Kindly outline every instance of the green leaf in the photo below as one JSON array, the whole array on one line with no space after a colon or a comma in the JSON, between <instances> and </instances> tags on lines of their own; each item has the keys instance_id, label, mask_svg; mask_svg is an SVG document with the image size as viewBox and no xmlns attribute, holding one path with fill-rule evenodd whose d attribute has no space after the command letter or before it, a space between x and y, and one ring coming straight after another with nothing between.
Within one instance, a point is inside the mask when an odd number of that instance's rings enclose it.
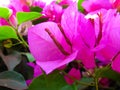
<instances>
[{"instance_id":1,"label":"green leaf","mask_svg":"<svg viewBox=\"0 0 120 90\"><path fill-rule=\"evenodd\" d=\"M35 60L31 53L21 53L26 56L28 57L26 58L30 61L28 62L34 62Z\"/></svg>"},{"instance_id":2,"label":"green leaf","mask_svg":"<svg viewBox=\"0 0 120 90\"><path fill-rule=\"evenodd\" d=\"M30 85L28 90L76 90L76 89L72 87L74 86L68 86L68 85L65 81L63 77L60 73L56 72L52 73L48 75L43 75L33 80L32 84Z\"/></svg>"},{"instance_id":3,"label":"green leaf","mask_svg":"<svg viewBox=\"0 0 120 90\"><path fill-rule=\"evenodd\" d=\"M61 90L78 90L76 85L74 84L72 85L67 85L60 89Z\"/></svg>"},{"instance_id":4,"label":"green leaf","mask_svg":"<svg viewBox=\"0 0 120 90\"><path fill-rule=\"evenodd\" d=\"M113 80L118 81L120 82L120 74L114 71L109 67L103 67L105 68L97 69L95 73L95 74L97 78L103 77L108 78Z\"/></svg>"},{"instance_id":5,"label":"green leaf","mask_svg":"<svg viewBox=\"0 0 120 90\"><path fill-rule=\"evenodd\" d=\"M20 24L24 22L36 19L42 16L43 15L37 12L17 12L17 13L16 17L17 15L18 24Z\"/></svg>"},{"instance_id":6,"label":"green leaf","mask_svg":"<svg viewBox=\"0 0 120 90\"><path fill-rule=\"evenodd\" d=\"M22 58L21 59L21 54L19 52L15 51L14 51L10 54L5 56L0 50L0 55L6 65L8 69L8 70L12 70L20 63Z\"/></svg>"},{"instance_id":7,"label":"green leaf","mask_svg":"<svg viewBox=\"0 0 120 90\"><path fill-rule=\"evenodd\" d=\"M30 10L33 12L42 12L43 9L37 6L35 7L30 7Z\"/></svg>"},{"instance_id":8,"label":"green leaf","mask_svg":"<svg viewBox=\"0 0 120 90\"><path fill-rule=\"evenodd\" d=\"M84 11L83 7L81 5L84 0L78 0L78 10L82 12Z\"/></svg>"},{"instance_id":9,"label":"green leaf","mask_svg":"<svg viewBox=\"0 0 120 90\"><path fill-rule=\"evenodd\" d=\"M1 17L5 19L7 19L11 16L11 12L12 13L10 9L4 7L0 7L0 13L1 11L0 16Z\"/></svg>"},{"instance_id":10,"label":"green leaf","mask_svg":"<svg viewBox=\"0 0 120 90\"><path fill-rule=\"evenodd\" d=\"M0 86L2 86L7 87L12 89L19 90L27 89L27 86L25 81L22 75L14 71L7 71L0 73Z\"/></svg>"},{"instance_id":11,"label":"green leaf","mask_svg":"<svg viewBox=\"0 0 120 90\"><path fill-rule=\"evenodd\" d=\"M8 26L0 26L0 40L3 40L11 38L18 39L18 37L15 31L12 27Z\"/></svg>"},{"instance_id":12,"label":"green leaf","mask_svg":"<svg viewBox=\"0 0 120 90\"><path fill-rule=\"evenodd\" d=\"M89 84L93 83L94 85L94 79L89 77L81 77L83 78L79 81L83 83ZM78 86L79 90L82 90L89 86L90 85L86 86L88 85L81 85L79 84Z\"/></svg>"}]
</instances>

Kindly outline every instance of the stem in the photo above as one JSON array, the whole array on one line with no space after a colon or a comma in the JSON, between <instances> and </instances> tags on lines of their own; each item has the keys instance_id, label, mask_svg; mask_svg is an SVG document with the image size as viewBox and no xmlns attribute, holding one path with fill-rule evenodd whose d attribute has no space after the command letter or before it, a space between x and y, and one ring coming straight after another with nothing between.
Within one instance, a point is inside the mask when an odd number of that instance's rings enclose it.
<instances>
[{"instance_id":1,"label":"stem","mask_svg":"<svg viewBox=\"0 0 120 90\"><path fill-rule=\"evenodd\" d=\"M24 42L18 42L20 43L16 43L11 46L14 46L18 45Z\"/></svg>"},{"instance_id":2,"label":"stem","mask_svg":"<svg viewBox=\"0 0 120 90\"><path fill-rule=\"evenodd\" d=\"M98 90L98 78L95 77L94 80L95 80L95 84L96 90Z\"/></svg>"},{"instance_id":3,"label":"stem","mask_svg":"<svg viewBox=\"0 0 120 90\"><path fill-rule=\"evenodd\" d=\"M75 78L69 75L64 71L62 71L63 74L67 76L72 80L76 82L78 84L80 84L86 86L96 86L93 84L91 84L79 81Z\"/></svg>"},{"instance_id":4,"label":"stem","mask_svg":"<svg viewBox=\"0 0 120 90\"><path fill-rule=\"evenodd\" d=\"M77 60L76 62L82 67L83 67L88 74L94 78L95 78L94 74L93 74L88 70L87 69L82 63L81 65L81 62Z\"/></svg>"},{"instance_id":5,"label":"stem","mask_svg":"<svg viewBox=\"0 0 120 90\"><path fill-rule=\"evenodd\" d=\"M96 86L93 84L91 84L83 82L76 80L76 83L86 86Z\"/></svg>"},{"instance_id":6,"label":"stem","mask_svg":"<svg viewBox=\"0 0 120 90\"><path fill-rule=\"evenodd\" d=\"M7 21L14 29L16 33L16 35L17 33L20 39L19 38L20 43L22 41L24 46L28 48L29 46L28 45L21 35L18 31L18 27L17 29L18 26L15 28L11 23L9 19Z\"/></svg>"},{"instance_id":7,"label":"stem","mask_svg":"<svg viewBox=\"0 0 120 90\"><path fill-rule=\"evenodd\" d=\"M8 23L11 27L12 25L12 29L13 27L16 31L15 25L14 27L8 18L7 20Z\"/></svg>"},{"instance_id":8,"label":"stem","mask_svg":"<svg viewBox=\"0 0 120 90\"><path fill-rule=\"evenodd\" d=\"M22 41L24 45L28 48L29 47L25 40L23 38L19 32L18 35L20 39L20 41Z\"/></svg>"}]
</instances>

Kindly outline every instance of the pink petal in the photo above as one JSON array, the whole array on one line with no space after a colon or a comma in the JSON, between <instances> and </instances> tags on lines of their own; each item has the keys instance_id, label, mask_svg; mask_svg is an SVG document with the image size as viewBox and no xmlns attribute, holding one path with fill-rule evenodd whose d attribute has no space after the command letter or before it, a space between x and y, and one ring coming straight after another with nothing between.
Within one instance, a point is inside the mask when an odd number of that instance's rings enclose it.
<instances>
[{"instance_id":1,"label":"pink petal","mask_svg":"<svg viewBox=\"0 0 120 90\"><path fill-rule=\"evenodd\" d=\"M78 29L78 33L80 33L81 38L84 43L87 44L90 48L94 47L96 38L95 35L95 31L93 26L90 20L89 20L84 17L79 17L78 24L79 22Z\"/></svg>"},{"instance_id":2,"label":"pink petal","mask_svg":"<svg viewBox=\"0 0 120 90\"><path fill-rule=\"evenodd\" d=\"M71 77L77 80L80 80L81 79L81 74L80 74L80 71L74 68L73 68L68 73L69 76L66 75L64 77L67 83L70 84L70 85L74 83L74 80L72 80L70 77ZM69 77L70 76L70 77Z\"/></svg>"},{"instance_id":3,"label":"pink petal","mask_svg":"<svg viewBox=\"0 0 120 90\"><path fill-rule=\"evenodd\" d=\"M103 8L108 9L112 8L112 5L109 0L85 0L82 4L82 5L85 9L85 10L89 12L97 10Z\"/></svg>"},{"instance_id":4,"label":"pink petal","mask_svg":"<svg viewBox=\"0 0 120 90\"><path fill-rule=\"evenodd\" d=\"M105 63L109 63L112 57L116 54L118 50L113 48L114 47L111 47L107 45L105 47L100 50L96 51L96 57L101 61Z\"/></svg>"},{"instance_id":5,"label":"pink petal","mask_svg":"<svg viewBox=\"0 0 120 90\"><path fill-rule=\"evenodd\" d=\"M26 80L27 85L29 86L32 82L31 78L30 80Z\"/></svg>"},{"instance_id":6,"label":"pink petal","mask_svg":"<svg viewBox=\"0 0 120 90\"><path fill-rule=\"evenodd\" d=\"M36 65L34 69L34 77L38 77L38 76L42 75L43 72L42 71L40 67L41 66Z\"/></svg>"},{"instance_id":7,"label":"pink petal","mask_svg":"<svg viewBox=\"0 0 120 90\"><path fill-rule=\"evenodd\" d=\"M63 28L64 29L67 36L70 40L71 42L73 38L73 37L76 32L78 23L77 20L78 22L78 17L80 13L78 12L77 5L78 4L74 3L68 7L64 12L62 16L61 24Z\"/></svg>"},{"instance_id":8,"label":"pink petal","mask_svg":"<svg viewBox=\"0 0 120 90\"><path fill-rule=\"evenodd\" d=\"M57 40L58 41L62 44L61 45L65 46L65 48L64 49L69 52L71 48L69 48L70 46L66 44L64 38L57 25L58 24L56 24L52 22L44 22L46 23L42 23L35 26L29 29L28 33L28 37L29 47L31 52L35 58L38 65L44 69L47 74L54 70L55 69L68 63L75 59L76 55L76 52L75 52L71 54L67 57L62 53L61 52L55 44L51 38L45 30L45 28L48 28L50 31L54 36Z\"/></svg>"},{"instance_id":9,"label":"pink petal","mask_svg":"<svg viewBox=\"0 0 120 90\"><path fill-rule=\"evenodd\" d=\"M112 3L114 8L120 9L120 0L111 0Z\"/></svg>"},{"instance_id":10,"label":"pink petal","mask_svg":"<svg viewBox=\"0 0 120 90\"><path fill-rule=\"evenodd\" d=\"M69 56L63 59L63 61L60 57L58 60L54 61L48 61L44 62L36 61L36 63L40 66L42 67L40 68L44 68L43 69L46 73L47 74L48 74L57 68L58 68L66 64L67 64L72 61L76 58L77 52L72 53L70 56Z\"/></svg>"},{"instance_id":11,"label":"pink petal","mask_svg":"<svg viewBox=\"0 0 120 90\"><path fill-rule=\"evenodd\" d=\"M94 56L94 52L91 50L94 48L95 44L95 30L94 30L92 25L91 22L83 17L80 17L78 22L79 24L78 23L78 27L77 31L78 30L76 34L73 39L73 43L74 49L79 50L77 57L77 60L81 60L87 69L88 68L94 68L96 66L95 63Z\"/></svg>"},{"instance_id":12,"label":"pink petal","mask_svg":"<svg viewBox=\"0 0 120 90\"><path fill-rule=\"evenodd\" d=\"M120 53L112 63L112 69L120 73Z\"/></svg>"},{"instance_id":13,"label":"pink petal","mask_svg":"<svg viewBox=\"0 0 120 90\"><path fill-rule=\"evenodd\" d=\"M34 63L30 62L26 64L30 65L29 66L33 67L34 71L34 78L39 76L42 75L42 71L40 67L41 66L39 66Z\"/></svg>"}]
</instances>

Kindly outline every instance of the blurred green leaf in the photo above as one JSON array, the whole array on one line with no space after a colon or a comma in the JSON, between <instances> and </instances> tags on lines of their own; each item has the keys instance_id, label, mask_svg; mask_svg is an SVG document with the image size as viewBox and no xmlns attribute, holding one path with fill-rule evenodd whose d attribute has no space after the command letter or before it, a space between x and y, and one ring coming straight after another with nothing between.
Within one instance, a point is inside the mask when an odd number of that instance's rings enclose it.
<instances>
[{"instance_id":1,"label":"blurred green leaf","mask_svg":"<svg viewBox=\"0 0 120 90\"><path fill-rule=\"evenodd\" d=\"M55 73L52 73L48 75L43 75L33 80L32 84L30 85L28 90L76 90L75 86L71 86L67 84L62 75L58 72L53 72Z\"/></svg>"},{"instance_id":2,"label":"blurred green leaf","mask_svg":"<svg viewBox=\"0 0 120 90\"><path fill-rule=\"evenodd\" d=\"M93 83L94 85L94 79L90 77L82 77L80 81L80 82L89 84ZM85 88L89 86L85 85L80 85L79 83L78 88L79 90L83 90Z\"/></svg>"},{"instance_id":3,"label":"blurred green leaf","mask_svg":"<svg viewBox=\"0 0 120 90\"><path fill-rule=\"evenodd\" d=\"M12 27L8 26L0 26L0 40L3 40L11 38L18 39L18 37L15 31Z\"/></svg>"},{"instance_id":4,"label":"blurred green leaf","mask_svg":"<svg viewBox=\"0 0 120 90\"><path fill-rule=\"evenodd\" d=\"M17 12L16 16L18 21L18 24L20 24L24 22L36 19L42 16L43 15L37 12Z\"/></svg>"},{"instance_id":5,"label":"blurred green leaf","mask_svg":"<svg viewBox=\"0 0 120 90\"><path fill-rule=\"evenodd\" d=\"M0 7L0 17L5 18L3 19L7 19L11 16L11 12L12 13L10 9L4 7Z\"/></svg>"},{"instance_id":6,"label":"blurred green leaf","mask_svg":"<svg viewBox=\"0 0 120 90\"><path fill-rule=\"evenodd\" d=\"M81 5L84 0L78 0L78 10L82 12L84 11L83 7L81 6L83 5Z\"/></svg>"},{"instance_id":7,"label":"blurred green leaf","mask_svg":"<svg viewBox=\"0 0 120 90\"><path fill-rule=\"evenodd\" d=\"M71 85L67 85L60 89L61 90L78 90L75 84Z\"/></svg>"},{"instance_id":8,"label":"blurred green leaf","mask_svg":"<svg viewBox=\"0 0 120 90\"><path fill-rule=\"evenodd\" d=\"M35 60L31 53L21 53L26 56L28 57L26 58L30 61L28 62L34 62Z\"/></svg>"},{"instance_id":9,"label":"blurred green leaf","mask_svg":"<svg viewBox=\"0 0 120 90\"><path fill-rule=\"evenodd\" d=\"M4 56L6 55L2 55L4 54L0 51L0 55L6 65L8 69L9 70L13 70L20 62L22 58L21 59L21 54L19 52L15 51L14 50L11 54Z\"/></svg>"},{"instance_id":10,"label":"blurred green leaf","mask_svg":"<svg viewBox=\"0 0 120 90\"><path fill-rule=\"evenodd\" d=\"M33 25L34 25L45 22L49 20L49 18L42 16L44 17L41 17L32 21Z\"/></svg>"},{"instance_id":11,"label":"blurred green leaf","mask_svg":"<svg viewBox=\"0 0 120 90\"><path fill-rule=\"evenodd\" d=\"M35 12L42 12L43 9L37 6L35 7L30 7L30 11Z\"/></svg>"},{"instance_id":12,"label":"blurred green leaf","mask_svg":"<svg viewBox=\"0 0 120 90\"><path fill-rule=\"evenodd\" d=\"M9 88L17 90L22 90L27 89L27 86L23 76L20 74L14 71L7 71L0 73L0 86L8 87Z\"/></svg>"},{"instance_id":13,"label":"blurred green leaf","mask_svg":"<svg viewBox=\"0 0 120 90\"><path fill-rule=\"evenodd\" d=\"M118 81L120 82L120 74L114 71L109 67L103 67L105 68L97 69L95 73L95 74L97 78L103 77L108 78L113 80Z\"/></svg>"}]
</instances>

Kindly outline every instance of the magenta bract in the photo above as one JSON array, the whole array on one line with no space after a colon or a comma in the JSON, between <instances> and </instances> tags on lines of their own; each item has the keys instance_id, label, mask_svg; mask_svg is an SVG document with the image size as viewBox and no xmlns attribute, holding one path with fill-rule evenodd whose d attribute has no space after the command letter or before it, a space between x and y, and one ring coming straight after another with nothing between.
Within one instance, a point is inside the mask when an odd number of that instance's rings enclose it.
<instances>
[{"instance_id":1,"label":"magenta bract","mask_svg":"<svg viewBox=\"0 0 120 90\"><path fill-rule=\"evenodd\" d=\"M57 25L56 23L52 22L47 22L36 25L33 27L29 29L28 35L28 39L30 50L33 55L35 58L37 63L47 74L59 67L69 63L70 62L76 59L81 60L85 66L85 67L90 68L94 68L95 66L94 56L94 52L91 51L91 48L93 48L95 43L95 33L92 25L89 20L85 19L83 15L78 12L76 6L75 6L76 4L67 8L62 17L61 25ZM91 40L87 40L91 37L92 36ZM88 35L88 36L84 34L87 33ZM85 37L81 36L84 35L85 35ZM89 27L89 31L88 29Z\"/></svg>"}]
</instances>

